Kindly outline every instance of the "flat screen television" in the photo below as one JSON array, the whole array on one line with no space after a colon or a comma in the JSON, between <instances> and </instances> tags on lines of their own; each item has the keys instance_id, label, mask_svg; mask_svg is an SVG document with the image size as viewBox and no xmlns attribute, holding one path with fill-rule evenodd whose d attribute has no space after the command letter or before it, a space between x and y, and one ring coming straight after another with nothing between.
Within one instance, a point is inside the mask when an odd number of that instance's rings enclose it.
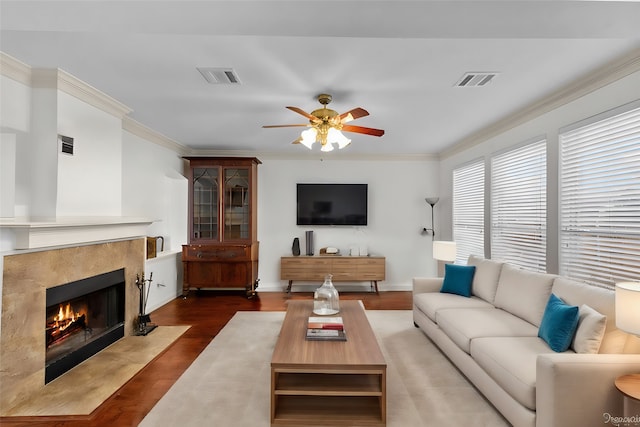
<instances>
[{"instance_id":1,"label":"flat screen television","mask_svg":"<svg viewBox=\"0 0 640 427\"><path fill-rule=\"evenodd\" d=\"M333 225L356 226L366 226L368 215L368 184L341 184L297 183L297 225Z\"/></svg>"}]
</instances>

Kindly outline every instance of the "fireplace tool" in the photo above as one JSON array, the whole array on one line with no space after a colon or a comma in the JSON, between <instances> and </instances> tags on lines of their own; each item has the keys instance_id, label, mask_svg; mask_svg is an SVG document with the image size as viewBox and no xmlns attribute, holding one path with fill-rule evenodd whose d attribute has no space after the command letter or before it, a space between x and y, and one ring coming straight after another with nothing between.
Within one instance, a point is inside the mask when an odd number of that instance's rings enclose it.
<instances>
[{"instance_id":1,"label":"fireplace tool","mask_svg":"<svg viewBox=\"0 0 640 427\"><path fill-rule=\"evenodd\" d=\"M140 295L139 302L139 310L137 331L136 335L140 335L145 336L155 329L157 325L151 323L150 315L146 313L146 306L151 285L153 272L151 272L149 279L144 279L144 272L142 278L142 280L138 274L136 276L136 286L138 287Z\"/></svg>"}]
</instances>

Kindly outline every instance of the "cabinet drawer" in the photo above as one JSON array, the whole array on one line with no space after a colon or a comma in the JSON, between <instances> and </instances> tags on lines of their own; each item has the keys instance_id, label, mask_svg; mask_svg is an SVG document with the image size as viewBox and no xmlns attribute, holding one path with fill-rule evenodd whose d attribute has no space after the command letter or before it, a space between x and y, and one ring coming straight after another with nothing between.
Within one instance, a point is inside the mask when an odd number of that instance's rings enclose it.
<instances>
[{"instance_id":1,"label":"cabinet drawer","mask_svg":"<svg viewBox=\"0 0 640 427\"><path fill-rule=\"evenodd\" d=\"M360 266L384 266L385 262L385 258L377 258L361 257L356 260L356 263Z\"/></svg>"},{"instance_id":2,"label":"cabinet drawer","mask_svg":"<svg viewBox=\"0 0 640 427\"><path fill-rule=\"evenodd\" d=\"M302 268L307 269L317 267L321 268L326 267L328 268L331 264L331 260L329 259L318 257L285 257L281 259L281 266L284 268Z\"/></svg>"},{"instance_id":3,"label":"cabinet drawer","mask_svg":"<svg viewBox=\"0 0 640 427\"><path fill-rule=\"evenodd\" d=\"M329 273L331 268L330 260L319 258L281 258L281 280L308 280L312 281L319 280L323 280L325 275Z\"/></svg>"},{"instance_id":4,"label":"cabinet drawer","mask_svg":"<svg viewBox=\"0 0 640 427\"><path fill-rule=\"evenodd\" d=\"M214 246L206 245L191 245L187 246L183 246L183 261L236 261L251 260L251 247L247 245L237 245L233 246L227 245Z\"/></svg>"},{"instance_id":5,"label":"cabinet drawer","mask_svg":"<svg viewBox=\"0 0 640 427\"><path fill-rule=\"evenodd\" d=\"M361 271L358 273L358 277L362 280L385 280L385 274L384 270L374 271L375 270L371 270L367 271Z\"/></svg>"}]
</instances>

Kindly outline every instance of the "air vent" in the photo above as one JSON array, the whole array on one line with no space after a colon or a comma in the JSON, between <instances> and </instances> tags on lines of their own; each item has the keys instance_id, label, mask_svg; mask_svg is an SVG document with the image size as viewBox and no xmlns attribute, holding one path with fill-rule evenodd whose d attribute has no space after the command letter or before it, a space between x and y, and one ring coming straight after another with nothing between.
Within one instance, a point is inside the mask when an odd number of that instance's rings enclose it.
<instances>
[{"instance_id":1,"label":"air vent","mask_svg":"<svg viewBox=\"0 0 640 427\"><path fill-rule=\"evenodd\" d=\"M57 135L61 145L61 152L66 154L73 155L74 153L74 138L66 136L61 135Z\"/></svg>"},{"instance_id":2,"label":"air vent","mask_svg":"<svg viewBox=\"0 0 640 427\"><path fill-rule=\"evenodd\" d=\"M493 81L493 79L499 74L494 72L466 72L462 77L456 84L455 86L460 87L481 87L486 85Z\"/></svg>"},{"instance_id":3,"label":"air vent","mask_svg":"<svg viewBox=\"0 0 640 427\"><path fill-rule=\"evenodd\" d=\"M197 67L198 70L209 84L241 84L240 80L237 75L235 71L231 68L207 68Z\"/></svg>"}]
</instances>

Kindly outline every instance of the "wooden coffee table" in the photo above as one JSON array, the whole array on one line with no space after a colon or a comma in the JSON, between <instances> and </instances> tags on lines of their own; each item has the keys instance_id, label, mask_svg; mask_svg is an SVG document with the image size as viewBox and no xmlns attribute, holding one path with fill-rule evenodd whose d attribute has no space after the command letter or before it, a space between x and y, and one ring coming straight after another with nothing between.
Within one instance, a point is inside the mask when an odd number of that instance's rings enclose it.
<instances>
[{"instance_id":1,"label":"wooden coffee table","mask_svg":"<svg viewBox=\"0 0 640 427\"><path fill-rule=\"evenodd\" d=\"M312 313L313 301L291 300L273 353L271 364L271 426L293 425L316 426L322 425L377 426L386 426L386 363L365 314L362 304L358 301L340 301L340 315L343 319L347 341L309 341L305 339L308 318Z\"/></svg>"}]
</instances>

